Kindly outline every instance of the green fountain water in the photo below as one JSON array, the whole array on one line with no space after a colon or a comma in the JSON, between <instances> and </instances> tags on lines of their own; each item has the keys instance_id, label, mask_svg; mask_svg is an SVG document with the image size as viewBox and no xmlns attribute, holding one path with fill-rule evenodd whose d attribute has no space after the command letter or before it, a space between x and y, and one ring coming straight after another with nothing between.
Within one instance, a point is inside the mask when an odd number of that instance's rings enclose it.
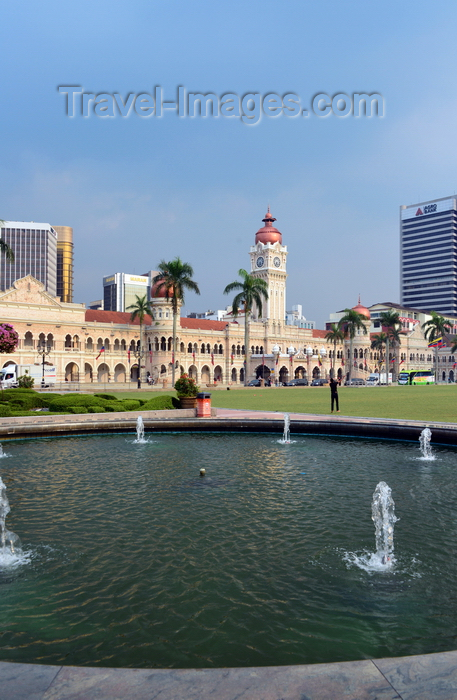
<instances>
[{"instance_id":1,"label":"green fountain water","mask_svg":"<svg viewBox=\"0 0 457 700\"><path fill-rule=\"evenodd\" d=\"M13 568L0 561L0 656L2 660L56 664L146 667L202 667L294 664L413 654L454 649L457 620L455 542L457 497L454 485L457 455L453 448L434 448L435 461L423 461L418 445L294 435L293 443L285 444L274 435L224 435L146 434L144 443L131 435L8 442L0 467L9 498L8 526L21 536L25 562ZM388 484L396 501L395 560L388 566L369 566L376 544L371 508L374 489L381 480Z\"/></svg>"}]
</instances>

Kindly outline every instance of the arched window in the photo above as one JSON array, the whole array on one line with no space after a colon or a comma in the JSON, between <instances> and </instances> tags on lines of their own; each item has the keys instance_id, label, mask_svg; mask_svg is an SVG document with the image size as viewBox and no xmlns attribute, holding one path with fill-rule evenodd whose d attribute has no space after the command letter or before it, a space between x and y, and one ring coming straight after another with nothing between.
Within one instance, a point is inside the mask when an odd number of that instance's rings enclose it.
<instances>
[{"instance_id":1,"label":"arched window","mask_svg":"<svg viewBox=\"0 0 457 700\"><path fill-rule=\"evenodd\" d=\"M49 333L47 336L47 343L48 347L53 348L54 348L54 337L52 333Z\"/></svg>"},{"instance_id":2,"label":"arched window","mask_svg":"<svg viewBox=\"0 0 457 700\"><path fill-rule=\"evenodd\" d=\"M90 337L89 336L86 340L86 350L92 352L93 350L93 339Z\"/></svg>"},{"instance_id":3,"label":"arched window","mask_svg":"<svg viewBox=\"0 0 457 700\"><path fill-rule=\"evenodd\" d=\"M121 342L121 351L125 351L126 349L126 343L125 339L122 339Z\"/></svg>"},{"instance_id":4,"label":"arched window","mask_svg":"<svg viewBox=\"0 0 457 700\"><path fill-rule=\"evenodd\" d=\"M206 344L202 343L201 348L201 353L204 354L205 352L205 345Z\"/></svg>"},{"instance_id":5,"label":"arched window","mask_svg":"<svg viewBox=\"0 0 457 700\"><path fill-rule=\"evenodd\" d=\"M65 338L65 349L71 349L72 345L72 340L71 335L67 334Z\"/></svg>"},{"instance_id":6,"label":"arched window","mask_svg":"<svg viewBox=\"0 0 457 700\"><path fill-rule=\"evenodd\" d=\"M254 346L251 346L251 353L254 354L255 350Z\"/></svg>"},{"instance_id":7,"label":"arched window","mask_svg":"<svg viewBox=\"0 0 457 700\"><path fill-rule=\"evenodd\" d=\"M120 348L120 344L119 339L115 339L114 344L114 351L117 352L118 352Z\"/></svg>"},{"instance_id":8,"label":"arched window","mask_svg":"<svg viewBox=\"0 0 457 700\"><path fill-rule=\"evenodd\" d=\"M185 352L185 346L184 342L181 342L180 345L180 352L183 353Z\"/></svg>"},{"instance_id":9,"label":"arched window","mask_svg":"<svg viewBox=\"0 0 457 700\"><path fill-rule=\"evenodd\" d=\"M157 336L155 337L154 338L154 348L155 352L158 352L159 350L160 345L159 344L159 340Z\"/></svg>"},{"instance_id":10,"label":"arched window","mask_svg":"<svg viewBox=\"0 0 457 700\"><path fill-rule=\"evenodd\" d=\"M173 348L173 340L170 336L168 339L168 348L167 348L169 352L171 352Z\"/></svg>"},{"instance_id":11,"label":"arched window","mask_svg":"<svg viewBox=\"0 0 457 700\"><path fill-rule=\"evenodd\" d=\"M160 345L160 350L162 351L166 351L166 338L162 336L161 338Z\"/></svg>"},{"instance_id":12,"label":"arched window","mask_svg":"<svg viewBox=\"0 0 457 700\"><path fill-rule=\"evenodd\" d=\"M102 338L98 338L97 343L97 350L100 351L103 345L103 341Z\"/></svg>"},{"instance_id":13,"label":"arched window","mask_svg":"<svg viewBox=\"0 0 457 700\"><path fill-rule=\"evenodd\" d=\"M240 345L237 345L236 352L236 353L238 357L241 353L241 350Z\"/></svg>"},{"instance_id":14,"label":"arched window","mask_svg":"<svg viewBox=\"0 0 457 700\"><path fill-rule=\"evenodd\" d=\"M192 343L188 343L188 347L187 351L190 355L192 352Z\"/></svg>"}]
</instances>

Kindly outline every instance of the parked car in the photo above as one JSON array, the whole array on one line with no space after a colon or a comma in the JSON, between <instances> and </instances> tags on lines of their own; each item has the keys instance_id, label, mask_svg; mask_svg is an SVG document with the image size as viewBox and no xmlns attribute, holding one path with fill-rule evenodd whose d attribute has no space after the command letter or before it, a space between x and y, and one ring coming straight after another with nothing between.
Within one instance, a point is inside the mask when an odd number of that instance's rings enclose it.
<instances>
[{"instance_id":1,"label":"parked car","mask_svg":"<svg viewBox=\"0 0 457 700\"><path fill-rule=\"evenodd\" d=\"M297 378L285 383L284 386L308 386L308 380L305 378Z\"/></svg>"},{"instance_id":2,"label":"parked car","mask_svg":"<svg viewBox=\"0 0 457 700\"><path fill-rule=\"evenodd\" d=\"M326 384L328 384L328 380L320 378L316 379L315 379L311 382L311 386L323 386Z\"/></svg>"},{"instance_id":3,"label":"parked car","mask_svg":"<svg viewBox=\"0 0 457 700\"><path fill-rule=\"evenodd\" d=\"M345 381L345 386L365 386L366 383L364 379L360 378L352 378L350 381L348 380Z\"/></svg>"},{"instance_id":4,"label":"parked car","mask_svg":"<svg viewBox=\"0 0 457 700\"><path fill-rule=\"evenodd\" d=\"M258 387L262 386L261 385L261 380L259 379L254 379L249 382L248 382L247 386ZM264 382L264 386L271 386L271 383L269 379L265 379Z\"/></svg>"}]
</instances>

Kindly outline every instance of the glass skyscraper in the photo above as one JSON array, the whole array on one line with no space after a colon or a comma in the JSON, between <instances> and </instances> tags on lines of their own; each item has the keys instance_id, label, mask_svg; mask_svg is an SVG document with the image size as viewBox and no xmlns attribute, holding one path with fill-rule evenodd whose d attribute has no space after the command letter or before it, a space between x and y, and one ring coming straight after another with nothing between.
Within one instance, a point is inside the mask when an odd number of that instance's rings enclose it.
<instances>
[{"instance_id":1,"label":"glass skyscraper","mask_svg":"<svg viewBox=\"0 0 457 700\"><path fill-rule=\"evenodd\" d=\"M1 238L12 248L15 258L14 263L9 263L4 255L0 255L0 290L4 291L12 286L15 281L29 274L44 284L46 291L53 296L57 296L57 234L55 230L50 224L30 222L16 222L8 221L1 227Z\"/></svg>"},{"instance_id":2,"label":"glass skyscraper","mask_svg":"<svg viewBox=\"0 0 457 700\"><path fill-rule=\"evenodd\" d=\"M406 306L424 310L434 310L441 314L457 315L457 198L453 196L400 207L400 231L401 303Z\"/></svg>"}]
</instances>

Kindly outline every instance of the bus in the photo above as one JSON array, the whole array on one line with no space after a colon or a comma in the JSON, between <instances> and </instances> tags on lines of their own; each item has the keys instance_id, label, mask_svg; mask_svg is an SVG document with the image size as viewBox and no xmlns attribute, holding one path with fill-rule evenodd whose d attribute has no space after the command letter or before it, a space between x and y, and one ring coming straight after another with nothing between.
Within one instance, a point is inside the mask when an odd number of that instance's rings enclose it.
<instances>
[{"instance_id":1,"label":"bus","mask_svg":"<svg viewBox=\"0 0 457 700\"><path fill-rule=\"evenodd\" d=\"M411 370L409 371L401 371L398 376L398 384L401 385L426 385L435 383L435 378L433 370Z\"/></svg>"}]
</instances>

